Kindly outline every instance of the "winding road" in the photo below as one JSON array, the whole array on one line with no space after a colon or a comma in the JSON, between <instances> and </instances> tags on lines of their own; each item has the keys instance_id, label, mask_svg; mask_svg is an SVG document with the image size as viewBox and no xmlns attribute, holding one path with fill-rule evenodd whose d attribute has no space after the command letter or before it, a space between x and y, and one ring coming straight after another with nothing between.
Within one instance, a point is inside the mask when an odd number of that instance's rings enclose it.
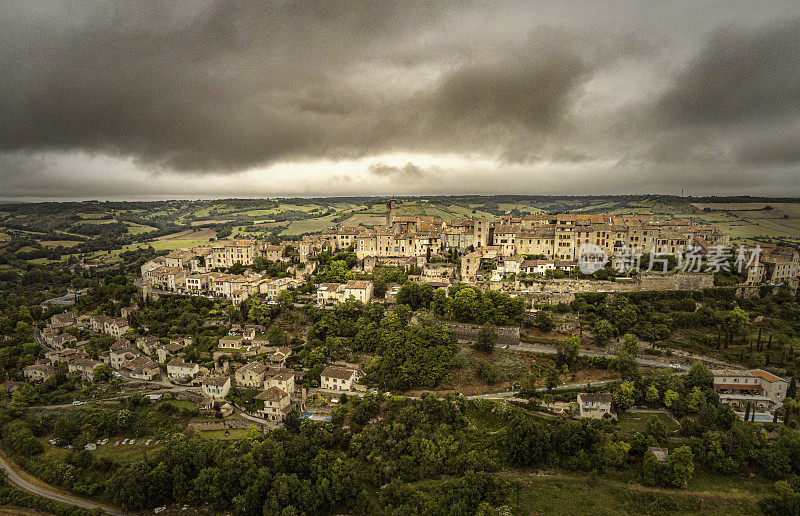
<instances>
[{"instance_id":1,"label":"winding road","mask_svg":"<svg viewBox=\"0 0 800 516\"><path fill-rule=\"evenodd\" d=\"M115 516L126 516L126 513L94 503L67 495L63 495L50 490L45 489L32 484L19 475L6 460L4 456L0 455L0 467L5 473L7 479L12 483L24 490L37 495L59 502L80 507L89 510L94 510L98 507L106 513Z\"/></svg>"}]
</instances>

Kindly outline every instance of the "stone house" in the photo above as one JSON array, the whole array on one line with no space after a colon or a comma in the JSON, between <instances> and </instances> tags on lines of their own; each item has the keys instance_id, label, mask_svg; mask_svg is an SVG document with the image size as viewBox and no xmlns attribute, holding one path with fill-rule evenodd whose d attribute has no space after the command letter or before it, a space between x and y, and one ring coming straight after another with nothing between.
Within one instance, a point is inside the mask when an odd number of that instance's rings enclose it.
<instances>
[{"instance_id":1,"label":"stone house","mask_svg":"<svg viewBox=\"0 0 800 516\"><path fill-rule=\"evenodd\" d=\"M234 379L237 386L256 388L263 388L266 375L269 368L266 364L259 362L251 362L239 368L234 372Z\"/></svg>"},{"instance_id":2,"label":"stone house","mask_svg":"<svg viewBox=\"0 0 800 516\"><path fill-rule=\"evenodd\" d=\"M291 373L284 372L268 376L264 379L264 388L276 387L290 395L295 392L295 376Z\"/></svg>"},{"instance_id":3,"label":"stone house","mask_svg":"<svg viewBox=\"0 0 800 516\"><path fill-rule=\"evenodd\" d=\"M258 414L265 419L276 421L282 421L287 413L290 411L290 396L284 391L277 387L270 387L254 398L264 402L264 407L258 411Z\"/></svg>"},{"instance_id":4,"label":"stone house","mask_svg":"<svg viewBox=\"0 0 800 516\"><path fill-rule=\"evenodd\" d=\"M599 419L607 414L612 415L612 397L610 393L579 393L577 399L581 418L590 418Z\"/></svg>"},{"instance_id":5,"label":"stone house","mask_svg":"<svg viewBox=\"0 0 800 516\"><path fill-rule=\"evenodd\" d=\"M167 365L167 373L170 377L183 380L189 379L199 372L199 365L189 362L185 362L179 358L173 358Z\"/></svg>"},{"instance_id":6,"label":"stone house","mask_svg":"<svg viewBox=\"0 0 800 516\"><path fill-rule=\"evenodd\" d=\"M349 391L353 390L353 384L357 382L361 376L360 372L356 369L333 366L327 366L321 374L321 388L326 389Z\"/></svg>"},{"instance_id":7,"label":"stone house","mask_svg":"<svg viewBox=\"0 0 800 516\"><path fill-rule=\"evenodd\" d=\"M93 374L95 369L104 364L102 362L88 358L77 358L68 362L68 372L72 373L76 372L80 373L82 379L86 381L93 381Z\"/></svg>"},{"instance_id":8,"label":"stone house","mask_svg":"<svg viewBox=\"0 0 800 516\"><path fill-rule=\"evenodd\" d=\"M227 376L211 376L203 379L201 383L201 388L204 395L209 398L216 400L224 399L229 392L231 387L231 379Z\"/></svg>"},{"instance_id":9,"label":"stone house","mask_svg":"<svg viewBox=\"0 0 800 516\"><path fill-rule=\"evenodd\" d=\"M55 375L56 371L52 365L44 364L33 364L23 368L23 373L26 379L33 381L45 381Z\"/></svg>"}]
</instances>

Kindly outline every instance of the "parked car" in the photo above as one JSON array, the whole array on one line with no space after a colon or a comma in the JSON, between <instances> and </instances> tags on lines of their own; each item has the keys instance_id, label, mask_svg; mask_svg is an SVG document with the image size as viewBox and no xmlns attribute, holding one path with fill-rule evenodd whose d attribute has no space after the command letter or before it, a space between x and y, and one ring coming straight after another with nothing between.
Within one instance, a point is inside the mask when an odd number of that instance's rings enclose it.
<instances>
[{"instance_id":1,"label":"parked car","mask_svg":"<svg viewBox=\"0 0 800 516\"><path fill-rule=\"evenodd\" d=\"M126 438L120 443L123 445L127 444L128 440L128 438Z\"/></svg>"},{"instance_id":2,"label":"parked car","mask_svg":"<svg viewBox=\"0 0 800 516\"><path fill-rule=\"evenodd\" d=\"M122 441L118 440L112 445L116 447L120 445Z\"/></svg>"},{"instance_id":3,"label":"parked car","mask_svg":"<svg viewBox=\"0 0 800 516\"><path fill-rule=\"evenodd\" d=\"M149 439L144 443L147 447L148 446L151 444L152 440L153 439Z\"/></svg>"},{"instance_id":4,"label":"parked car","mask_svg":"<svg viewBox=\"0 0 800 516\"><path fill-rule=\"evenodd\" d=\"M107 444L109 440L108 438L104 438L100 443L102 445L103 445Z\"/></svg>"},{"instance_id":5,"label":"parked car","mask_svg":"<svg viewBox=\"0 0 800 516\"><path fill-rule=\"evenodd\" d=\"M508 349L509 346L506 344L505 344L501 346L501 349Z\"/></svg>"},{"instance_id":6,"label":"parked car","mask_svg":"<svg viewBox=\"0 0 800 516\"><path fill-rule=\"evenodd\" d=\"M53 439L49 439L48 442L51 445L56 445L56 441Z\"/></svg>"},{"instance_id":7,"label":"parked car","mask_svg":"<svg viewBox=\"0 0 800 516\"><path fill-rule=\"evenodd\" d=\"M128 443L130 445L136 444L135 443L135 439L131 439Z\"/></svg>"},{"instance_id":8,"label":"parked car","mask_svg":"<svg viewBox=\"0 0 800 516\"><path fill-rule=\"evenodd\" d=\"M73 401L72 404L74 406L79 406L84 404L84 402L82 401Z\"/></svg>"}]
</instances>

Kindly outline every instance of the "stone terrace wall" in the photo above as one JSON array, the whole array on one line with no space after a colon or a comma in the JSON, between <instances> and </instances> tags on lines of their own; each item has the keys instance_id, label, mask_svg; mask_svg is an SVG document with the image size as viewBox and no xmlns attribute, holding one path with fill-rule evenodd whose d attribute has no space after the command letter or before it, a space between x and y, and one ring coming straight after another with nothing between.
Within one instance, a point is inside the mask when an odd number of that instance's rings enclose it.
<instances>
[{"instance_id":1,"label":"stone terrace wall","mask_svg":"<svg viewBox=\"0 0 800 516\"><path fill-rule=\"evenodd\" d=\"M475 284L484 291L493 290L512 292L525 290L547 292L568 292L572 293L585 292L622 292L664 290L700 290L713 287L713 274L699 274L644 274L632 279L622 278L612 281L577 279L536 280L530 283L524 283L517 281L496 282L482 281Z\"/></svg>"},{"instance_id":2,"label":"stone terrace wall","mask_svg":"<svg viewBox=\"0 0 800 516\"><path fill-rule=\"evenodd\" d=\"M481 327L480 325L450 322L444 322L440 321L440 323L452 329L459 340L463 340L476 341ZM520 328L516 326L498 326L496 329L498 337L498 343L502 344L515 345L520 343Z\"/></svg>"},{"instance_id":3,"label":"stone terrace wall","mask_svg":"<svg viewBox=\"0 0 800 516\"><path fill-rule=\"evenodd\" d=\"M668 290L692 290L697 291L708 288L713 288L713 274L708 273L686 274L673 273L669 274L649 274L645 273L636 278L611 281L572 279L540 280L527 284L518 281L512 282L497 282L481 281L476 284L482 291L493 290L520 294L535 304L547 304L570 303L575 299L575 293L594 292L628 292Z\"/></svg>"}]
</instances>

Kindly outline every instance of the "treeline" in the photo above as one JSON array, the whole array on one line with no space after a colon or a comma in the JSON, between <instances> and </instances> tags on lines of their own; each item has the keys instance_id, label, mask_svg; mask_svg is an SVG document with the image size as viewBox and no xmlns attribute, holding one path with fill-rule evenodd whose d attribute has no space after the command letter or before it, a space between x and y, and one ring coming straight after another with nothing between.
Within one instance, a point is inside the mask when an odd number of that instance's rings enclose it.
<instances>
[{"instance_id":1,"label":"treeline","mask_svg":"<svg viewBox=\"0 0 800 516\"><path fill-rule=\"evenodd\" d=\"M446 290L442 288L436 289L431 285L427 283L406 282L401 288L397 296L397 303L407 305L414 310L421 308L429 310L437 317L464 322L480 324L490 323L498 326L509 325L521 325L524 319L525 307L525 300L521 297L513 297L505 293L494 291L481 292L478 288L462 284L455 285Z\"/></svg>"},{"instance_id":2,"label":"treeline","mask_svg":"<svg viewBox=\"0 0 800 516\"><path fill-rule=\"evenodd\" d=\"M301 421L296 411L286 418L285 427L262 436L252 431L245 440L229 443L175 434L162 449L130 463L119 463L75 448L57 462L43 459L41 437L78 445L104 435L169 435L181 419L192 416L164 403L153 408L143 396L127 400L117 408L72 411L70 416L35 413L13 419L6 408L0 414L4 447L35 475L80 495L99 498L133 512L167 504L208 505L212 510L246 514L280 514L379 513L383 514L452 513L467 514L504 512L515 505L518 486L494 475L505 468L553 468L599 474L630 470L643 484L685 488L698 469L716 474L757 474L776 479L796 478L800 471L800 434L788 428L779 429L775 438L768 439L757 425L732 418L715 416L707 431L678 442L666 438L662 427L650 420L644 433L619 434L611 421L537 417L522 409L487 401L450 397L441 400L429 395L417 400L368 395L364 398L344 397L330 424ZM775 513L792 503L795 485L783 481L761 506ZM647 447L659 445L669 448L669 456L664 463L656 462Z\"/></svg>"}]
</instances>

